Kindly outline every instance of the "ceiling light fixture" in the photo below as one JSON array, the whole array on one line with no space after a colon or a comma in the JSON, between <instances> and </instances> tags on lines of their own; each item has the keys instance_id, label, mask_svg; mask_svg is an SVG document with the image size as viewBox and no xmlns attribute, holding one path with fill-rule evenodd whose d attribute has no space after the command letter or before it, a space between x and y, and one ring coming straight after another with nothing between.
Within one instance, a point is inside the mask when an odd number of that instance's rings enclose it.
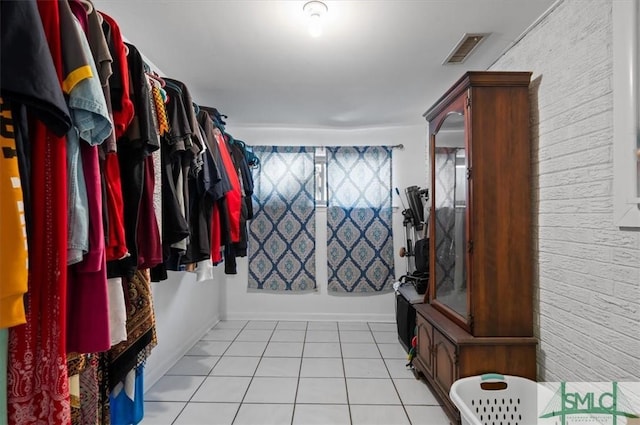
<instances>
[{"instance_id":1,"label":"ceiling light fixture","mask_svg":"<svg viewBox=\"0 0 640 425\"><path fill-rule=\"evenodd\" d=\"M308 16L309 20L308 29L311 36L315 38L319 37L322 33L322 23L321 21L322 15L328 11L327 5L321 1L314 0L308 2L303 5L303 10Z\"/></svg>"}]
</instances>

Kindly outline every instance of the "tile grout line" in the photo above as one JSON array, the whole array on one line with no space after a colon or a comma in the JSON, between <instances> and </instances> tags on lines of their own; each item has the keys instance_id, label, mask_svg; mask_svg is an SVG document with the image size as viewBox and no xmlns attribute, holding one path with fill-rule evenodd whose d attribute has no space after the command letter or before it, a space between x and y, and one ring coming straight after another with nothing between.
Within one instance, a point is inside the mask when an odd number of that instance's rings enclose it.
<instances>
[{"instance_id":1,"label":"tile grout line","mask_svg":"<svg viewBox=\"0 0 640 425\"><path fill-rule=\"evenodd\" d=\"M375 334L371 328L372 335L377 348L380 354L381 359L386 370L392 385L400 402L400 405L405 414L405 416L410 425L412 425L412 422L406 409L404 403L396 386L395 382L385 359L382 355L382 353L379 346L379 342L375 339Z\"/></svg>"},{"instance_id":2,"label":"tile grout line","mask_svg":"<svg viewBox=\"0 0 640 425\"><path fill-rule=\"evenodd\" d=\"M349 396L348 384L347 379L346 370L344 362L345 361L344 356L342 345L340 330L338 330L338 336L341 358L342 362L345 387L347 402L349 417L350 424L353 424L353 419L351 407L351 402ZM368 328L368 322L367 325ZM339 329L339 324L338 327Z\"/></svg>"},{"instance_id":3,"label":"tile grout line","mask_svg":"<svg viewBox=\"0 0 640 425\"><path fill-rule=\"evenodd\" d=\"M293 409L291 419L291 425L294 425L294 421L295 417L297 402L297 397L300 383L302 367L304 356L304 351L306 342L306 338L309 325L309 321L306 321L304 332L304 335L302 343L302 348L300 354L300 361L297 380L296 385L296 389L293 402Z\"/></svg>"},{"instance_id":4,"label":"tile grout line","mask_svg":"<svg viewBox=\"0 0 640 425\"><path fill-rule=\"evenodd\" d=\"M197 393L202 386L210 375L210 374L232 344L233 344L248 322L238 331L238 332L234 338L223 352L219 357L202 381L191 395L183 407L175 418L172 422L172 425L174 425L191 401L196 393ZM214 329L217 324L208 330L207 333ZM203 340L201 338L194 346L199 342Z\"/></svg>"},{"instance_id":5,"label":"tile grout line","mask_svg":"<svg viewBox=\"0 0 640 425\"><path fill-rule=\"evenodd\" d=\"M376 346L380 352L380 354L388 374L389 374L390 379L396 393L401 404L402 408L409 423L409 425L412 425L412 421L410 416L407 411L404 401L403 401L401 396L396 385L396 383L390 371L386 361L382 355L380 348L377 341L376 342ZM374 341L375 339L375 334L374 336Z\"/></svg>"},{"instance_id":6,"label":"tile grout line","mask_svg":"<svg viewBox=\"0 0 640 425\"><path fill-rule=\"evenodd\" d=\"M276 324L272 330L269 338L266 343L261 355L259 357L258 363L253 373L241 400L239 404L235 414L230 424L233 425L236 420L241 409L247 394L255 377L255 375L266 350L277 327L278 322L276 320ZM248 324L252 322L252 319L246 322Z\"/></svg>"}]
</instances>

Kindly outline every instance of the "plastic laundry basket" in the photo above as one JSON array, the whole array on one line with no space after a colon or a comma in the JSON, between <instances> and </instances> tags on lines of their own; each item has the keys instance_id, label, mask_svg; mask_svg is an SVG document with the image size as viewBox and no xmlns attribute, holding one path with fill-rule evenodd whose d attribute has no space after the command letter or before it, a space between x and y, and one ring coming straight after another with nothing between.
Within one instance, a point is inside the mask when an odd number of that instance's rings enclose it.
<instances>
[{"instance_id":1,"label":"plastic laundry basket","mask_svg":"<svg viewBox=\"0 0 640 425\"><path fill-rule=\"evenodd\" d=\"M540 423L550 423L545 420L538 419L538 400L540 396L546 396L547 389L533 381L520 377L492 373L479 376L475 376L459 379L452 384L449 396L460 412L463 425L534 425Z\"/></svg>"}]
</instances>

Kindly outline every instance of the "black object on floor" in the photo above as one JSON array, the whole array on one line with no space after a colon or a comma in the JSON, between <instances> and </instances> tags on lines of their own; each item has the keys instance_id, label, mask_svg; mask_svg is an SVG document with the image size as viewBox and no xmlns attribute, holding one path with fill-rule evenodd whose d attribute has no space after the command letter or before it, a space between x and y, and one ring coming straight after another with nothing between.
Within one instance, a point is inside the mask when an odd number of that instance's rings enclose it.
<instances>
[{"instance_id":1,"label":"black object on floor","mask_svg":"<svg viewBox=\"0 0 640 425\"><path fill-rule=\"evenodd\" d=\"M399 341L407 353L411 348L411 341L415 333L416 319L416 311L412 304L423 303L424 296L417 292L413 285L404 284L400 286L396 292L396 321Z\"/></svg>"}]
</instances>

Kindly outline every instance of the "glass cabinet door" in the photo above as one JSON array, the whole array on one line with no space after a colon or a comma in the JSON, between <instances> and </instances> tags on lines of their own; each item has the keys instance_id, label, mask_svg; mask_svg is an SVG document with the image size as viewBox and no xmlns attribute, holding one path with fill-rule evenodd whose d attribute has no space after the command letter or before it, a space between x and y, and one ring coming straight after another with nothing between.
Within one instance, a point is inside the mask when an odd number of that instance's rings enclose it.
<instances>
[{"instance_id":1,"label":"glass cabinet door","mask_svg":"<svg viewBox=\"0 0 640 425\"><path fill-rule=\"evenodd\" d=\"M466 261L467 245L466 241L467 177L467 155L465 149L464 116L459 113L451 113L445 119L434 139L433 152L433 163L435 177L433 192L434 217L433 224L433 232L435 253L434 288L434 298L466 320L468 312L467 299L467 278Z\"/></svg>"}]
</instances>

